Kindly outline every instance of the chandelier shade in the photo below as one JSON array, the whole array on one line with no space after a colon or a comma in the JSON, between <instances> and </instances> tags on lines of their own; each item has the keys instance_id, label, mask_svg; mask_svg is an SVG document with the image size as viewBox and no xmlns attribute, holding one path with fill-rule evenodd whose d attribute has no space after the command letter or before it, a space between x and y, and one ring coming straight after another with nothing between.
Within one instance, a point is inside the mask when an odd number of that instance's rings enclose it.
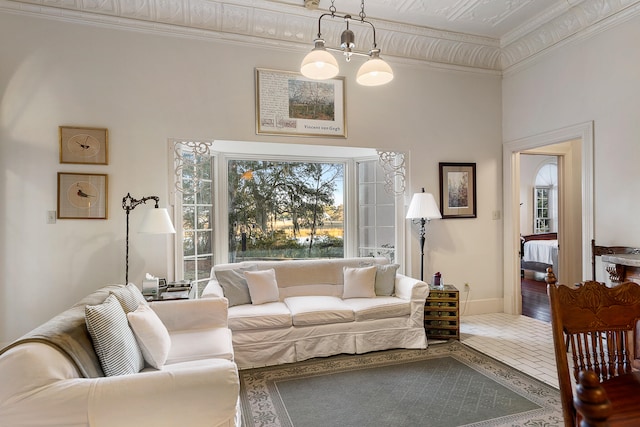
<instances>
[{"instance_id":1,"label":"chandelier shade","mask_svg":"<svg viewBox=\"0 0 640 427\"><path fill-rule=\"evenodd\" d=\"M380 58L380 49L377 48L375 28L372 23L366 20L366 15L364 11L364 0L361 3L361 11L357 19L348 14L342 15L337 14L333 0L328 13L323 13L318 20L318 30L317 37L314 41L315 47L302 61L300 70L303 76L316 80L325 80L335 77L339 72L338 62L329 51L342 52L349 63L353 55L362 56L367 56L368 60L358 69L356 82L365 86L376 86L388 83L393 79L393 72L390 66ZM322 37L321 24L323 18L327 16L333 18L343 18L346 24L346 28L341 34L340 38L341 44L339 48L325 46L325 41ZM372 48L367 52L360 52L355 50L355 34L349 27L350 22L362 24L367 24L371 27L373 38Z\"/></svg>"},{"instance_id":2,"label":"chandelier shade","mask_svg":"<svg viewBox=\"0 0 640 427\"><path fill-rule=\"evenodd\" d=\"M371 58L368 60L359 68L356 79L357 83L366 86L376 86L385 84L391 81L394 76L391 67L383 60L379 58L378 54L372 54Z\"/></svg>"},{"instance_id":3,"label":"chandelier shade","mask_svg":"<svg viewBox=\"0 0 640 427\"><path fill-rule=\"evenodd\" d=\"M335 77L339 71L339 67L337 61L334 56L325 49L324 40L318 38L315 42L315 48L309 53L305 57L302 62L301 70L302 75L308 78L316 80L325 80Z\"/></svg>"}]
</instances>

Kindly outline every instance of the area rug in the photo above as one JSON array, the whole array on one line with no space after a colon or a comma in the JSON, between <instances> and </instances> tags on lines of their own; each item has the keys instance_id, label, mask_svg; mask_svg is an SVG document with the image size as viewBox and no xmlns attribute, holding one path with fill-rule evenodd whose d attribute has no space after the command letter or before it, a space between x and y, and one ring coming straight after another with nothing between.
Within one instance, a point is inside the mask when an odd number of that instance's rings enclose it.
<instances>
[{"instance_id":1,"label":"area rug","mask_svg":"<svg viewBox=\"0 0 640 427\"><path fill-rule=\"evenodd\" d=\"M343 355L317 359L291 364L240 371L242 418L242 425L248 427L438 427L475 426L563 426L559 393L556 389L456 341L447 343L431 345L425 350L394 350L358 355Z\"/></svg>"}]
</instances>

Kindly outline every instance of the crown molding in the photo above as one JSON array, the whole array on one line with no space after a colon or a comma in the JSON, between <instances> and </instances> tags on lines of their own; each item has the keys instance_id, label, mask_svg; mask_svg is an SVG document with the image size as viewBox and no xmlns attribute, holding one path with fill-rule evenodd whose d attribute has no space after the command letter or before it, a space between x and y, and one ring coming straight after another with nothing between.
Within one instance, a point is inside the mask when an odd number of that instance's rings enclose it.
<instances>
[{"instance_id":1,"label":"crown molding","mask_svg":"<svg viewBox=\"0 0 640 427\"><path fill-rule=\"evenodd\" d=\"M307 51L312 46L319 12L305 8L302 3L297 7L280 3L255 0L235 0L231 3L223 0L107 0L94 1L76 0L0 0L0 10L13 13L37 15L49 18L100 26L121 27L143 31L161 32L190 37L219 39ZM376 40L384 58L425 62L431 64L482 71L500 72L539 55L549 48L590 28L613 24L640 12L640 0L568 0L567 4L536 17L520 28L504 37L502 41L490 38L398 23L376 19ZM323 20L323 33L328 45L339 46L339 33L343 28L342 20ZM355 28L358 46L370 46L372 42L370 31L364 31L361 36Z\"/></svg>"},{"instance_id":2,"label":"crown molding","mask_svg":"<svg viewBox=\"0 0 640 427\"><path fill-rule=\"evenodd\" d=\"M562 14L540 25L528 33L523 35L516 40L501 49L501 71L506 71L524 62L528 63L539 55L545 52L569 42L612 27L640 13L640 0L584 0Z\"/></svg>"}]
</instances>

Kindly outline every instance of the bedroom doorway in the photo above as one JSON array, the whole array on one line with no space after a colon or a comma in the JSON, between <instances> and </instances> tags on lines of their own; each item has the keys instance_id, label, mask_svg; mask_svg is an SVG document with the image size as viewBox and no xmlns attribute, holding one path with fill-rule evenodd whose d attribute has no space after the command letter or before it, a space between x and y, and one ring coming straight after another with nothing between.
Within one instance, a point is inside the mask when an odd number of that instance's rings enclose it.
<instances>
[{"instance_id":1,"label":"bedroom doorway","mask_svg":"<svg viewBox=\"0 0 640 427\"><path fill-rule=\"evenodd\" d=\"M520 254L521 264L521 289L522 315L550 323L550 307L546 291L545 274L547 267L552 266L554 272L559 278L558 257L559 197L563 197L560 193L558 164L561 156L541 154L534 150L520 153L520 237L522 242ZM553 147L542 147L541 149L549 150Z\"/></svg>"},{"instance_id":2,"label":"bedroom doorway","mask_svg":"<svg viewBox=\"0 0 640 427\"><path fill-rule=\"evenodd\" d=\"M589 275L590 257L590 246L582 243L591 241L593 234L593 121L514 141L503 143L504 230L504 312L511 314L522 314L522 299L520 265L520 171L522 154L544 154L558 156L559 178L559 193L564 195L558 199L558 246L563 249L558 253L558 265L562 275L559 279L562 283L576 283Z\"/></svg>"}]
</instances>

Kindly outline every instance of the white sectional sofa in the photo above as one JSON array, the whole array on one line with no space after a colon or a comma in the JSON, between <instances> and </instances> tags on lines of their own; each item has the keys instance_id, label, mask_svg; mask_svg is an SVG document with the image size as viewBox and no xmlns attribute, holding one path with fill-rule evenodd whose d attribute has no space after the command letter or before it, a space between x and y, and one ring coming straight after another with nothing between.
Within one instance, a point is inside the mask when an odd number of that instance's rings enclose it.
<instances>
[{"instance_id":1,"label":"white sectional sofa","mask_svg":"<svg viewBox=\"0 0 640 427\"><path fill-rule=\"evenodd\" d=\"M129 374L106 376L101 356L97 356L85 319L85 307L109 308L107 316L121 306L114 307L112 292L123 292L136 286L107 285L0 351L0 426L76 426L113 427L238 426L240 422L238 405L239 381L231 343L231 334L227 326L227 300L214 299L152 302L141 311L149 320L149 306L166 328L170 340L147 340L146 352L161 353L152 347L158 343L163 342L162 360L152 359L158 368L149 367L145 350L142 370ZM126 314L126 310L118 314L122 327L128 327ZM125 345L115 343L102 350L121 350ZM136 366L125 358L124 365ZM131 328L142 334L143 328ZM147 328L146 333L154 333L153 328ZM116 338L124 335L117 331Z\"/></svg>"},{"instance_id":2,"label":"white sectional sofa","mask_svg":"<svg viewBox=\"0 0 640 427\"><path fill-rule=\"evenodd\" d=\"M340 259L287 260L283 261L248 261L237 263L216 265L212 270L210 280L203 292L203 299L225 297L229 299L228 324L232 331L235 360L240 369L294 362L311 358L346 353L353 354L395 348L426 348L427 344L424 327L424 304L430 290L425 282L396 273L397 265L390 266L385 258L349 258ZM370 284L370 268L375 269L374 284Z\"/></svg>"}]
</instances>

